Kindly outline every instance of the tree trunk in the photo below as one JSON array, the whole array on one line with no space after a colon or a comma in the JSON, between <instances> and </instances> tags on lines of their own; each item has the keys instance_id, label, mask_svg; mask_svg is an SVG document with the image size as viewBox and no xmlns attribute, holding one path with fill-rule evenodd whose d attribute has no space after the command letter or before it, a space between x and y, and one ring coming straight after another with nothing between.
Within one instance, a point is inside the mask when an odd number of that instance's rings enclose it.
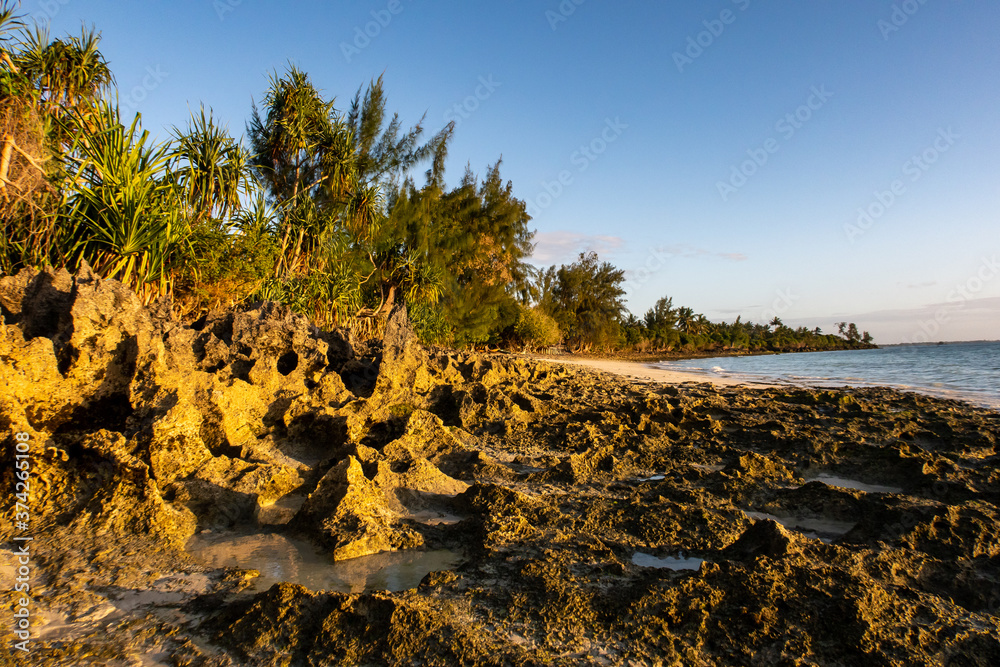
<instances>
[{"instance_id":1,"label":"tree trunk","mask_svg":"<svg viewBox=\"0 0 1000 667\"><path fill-rule=\"evenodd\" d=\"M359 319L364 318L374 318L384 316L389 316L395 303L396 285L390 285L387 296L383 291L383 297L382 302L377 309L363 309L357 312L354 317Z\"/></svg>"},{"instance_id":2,"label":"tree trunk","mask_svg":"<svg viewBox=\"0 0 1000 667\"><path fill-rule=\"evenodd\" d=\"M14 145L14 138L10 135L4 136L2 152L0 152L0 192L2 190L5 200L7 196L6 186L7 188L9 168L11 162Z\"/></svg>"},{"instance_id":3,"label":"tree trunk","mask_svg":"<svg viewBox=\"0 0 1000 667\"><path fill-rule=\"evenodd\" d=\"M280 277L282 267L286 264L285 254L291 231L292 222L286 218L286 225L277 263L275 267L274 276L276 278ZM291 202L296 202L298 196L301 167L301 161L296 166L296 179Z\"/></svg>"},{"instance_id":4,"label":"tree trunk","mask_svg":"<svg viewBox=\"0 0 1000 667\"><path fill-rule=\"evenodd\" d=\"M386 297L382 306L376 315L379 316L388 316L391 312L395 301L396 285L390 285L388 294Z\"/></svg>"},{"instance_id":5,"label":"tree trunk","mask_svg":"<svg viewBox=\"0 0 1000 667\"><path fill-rule=\"evenodd\" d=\"M5 51L0 54L0 61L6 64L14 74L19 73L19 70Z\"/></svg>"},{"instance_id":6,"label":"tree trunk","mask_svg":"<svg viewBox=\"0 0 1000 667\"><path fill-rule=\"evenodd\" d=\"M289 267L290 271L294 273L298 270L300 254L305 234L305 228L301 227L299 233L297 241L291 257L292 257Z\"/></svg>"}]
</instances>

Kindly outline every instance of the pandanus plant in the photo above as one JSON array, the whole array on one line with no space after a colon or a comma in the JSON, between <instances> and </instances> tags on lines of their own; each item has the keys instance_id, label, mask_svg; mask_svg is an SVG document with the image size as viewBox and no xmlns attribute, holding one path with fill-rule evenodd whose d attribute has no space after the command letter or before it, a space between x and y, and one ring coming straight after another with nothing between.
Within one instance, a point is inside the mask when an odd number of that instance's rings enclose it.
<instances>
[{"instance_id":1,"label":"pandanus plant","mask_svg":"<svg viewBox=\"0 0 1000 667\"><path fill-rule=\"evenodd\" d=\"M101 101L86 120L76 113L67 124L66 130L71 131L70 123L86 123L90 131L80 134L67 154L68 169L73 175L75 186L63 210L62 219L73 231L74 242L73 255L85 258L99 275L118 280L134 290L148 303L154 296L167 295L172 291L171 260L186 240L190 227L185 217L179 189L172 168L177 156L171 145L156 145L150 141L148 132L141 129L138 113L128 128L122 124L117 106Z\"/></svg>"},{"instance_id":2,"label":"pandanus plant","mask_svg":"<svg viewBox=\"0 0 1000 667\"><path fill-rule=\"evenodd\" d=\"M260 110L255 105L247 130L254 155L253 169L277 211L277 251L270 282L261 286L260 295L298 304L314 304L299 307L321 320L342 323L385 316L399 294L414 287L403 282L420 273L408 270L406 253L399 253L384 228L387 204L383 193L396 177L421 159L442 153L451 129L435 137L426 147L415 145L422 130L419 125L402 134L398 116L385 124L385 102L381 80L373 82L363 100L359 93L346 117L336 113L333 101L325 101L306 74L293 66L282 76L274 74Z\"/></svg>"},{"instance_id":3,"label":"pandanus plant","mask_svg":"<svg viewBox=\"0 0 1000 667\"><path fill-rule=\"evenodd\" d=\"M91 128L94 104L114 79L98 48L100 37L95 31L84 29L79 35L51 41L46 29L35 26L29 29L17 12L18 3L3 0L0 4L0 197L4 204L0 211L5 233L0 242L0 270L9 272L25 266L60 265L73 259L69 250L74 240L59 222L57 211L63 186L73 187L73 180L61 169L65 162L57 158Z\"/></svg>"},{"instance_id":4,"label":"pandanus plant","mask_svg":"<svg viewBox=\"0 0 1000 667\"><path fill-rule=\"evenodd\" d=\"M66 120L74 116L77 130L91 128L91 114L97 113L94 104L115 81L109 66L99 50L100 36L95 30L83 28L80 35L51 40L47 28L36 25L31 29L23 31L20 50L15 60L22 74L30 81L39 95L38 110L53 150L67 149L77 138L66 133Z\"/></svg>"},{"instance_id":5,"label":"pandanus plant","mask_svg":"<svg viewBox=\"0 0 1000 667\"><path fill-rule=\"evenodd\" d=\"M226 128L217 124L211 111L202 107L198 115L192 114L187 131L175 127L173 132L178 162L175 172L181 190L184 203L193 222L198 223L211 218L224 219L239 209L242 195L249 193L252 187L249 170L250 153L230 136Z\"/></svg>"}]
</instances>

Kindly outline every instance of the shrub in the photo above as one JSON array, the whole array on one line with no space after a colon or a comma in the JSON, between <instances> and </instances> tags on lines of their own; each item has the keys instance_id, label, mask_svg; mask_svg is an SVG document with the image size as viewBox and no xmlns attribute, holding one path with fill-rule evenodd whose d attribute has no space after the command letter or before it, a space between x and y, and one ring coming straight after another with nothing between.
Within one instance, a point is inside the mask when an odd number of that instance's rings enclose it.
<instances>
[{"instance_id":1,"label":"shrub","mask_svg":"<svg viewBox=\"0 0 1000 667\"><path fill-rule=\"evenodd\" d=\"M536 349L550 347L559 343L562 339L562 335L555 320L537 308L529 308L521 306L514 328L514 333L519 342L527 349Z\"/></svg>"}]
</instances>

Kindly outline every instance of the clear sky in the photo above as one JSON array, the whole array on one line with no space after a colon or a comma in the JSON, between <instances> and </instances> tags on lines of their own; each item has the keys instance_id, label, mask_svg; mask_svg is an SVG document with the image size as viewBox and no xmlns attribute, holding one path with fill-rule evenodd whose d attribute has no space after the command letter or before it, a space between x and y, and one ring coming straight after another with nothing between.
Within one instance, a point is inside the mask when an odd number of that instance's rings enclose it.
<instances>
[{"instance_id":1,"label":"clear sky","mask_svg":"<svg viewBox=\"0 0 1000 667\"><path fill-rule=\"evenodd\" d=\"M537 235L536 264L567 263L589 248L628 273L628 307L639 315L665 294L715 320L782 318L786 324L835 329L834 321L853 320L881 341L1000 338L1000 122L1000 4L993 0L695 0L684 2L585 0L513 0L489 3L452 0L310 0L282 3L247 0L23 0L24 11L51 24L54 36L92 23L104 34L102 49L115 72L124 108L142 112L145 127L162 137L203 102L242 136L252 99L262 97L269 73L293 61L345 109L357 87L384 72L390 106L409 124L426 114L429 132L459 120L447 178L457 184L467 161L479 173L502 155L504 175L529 205Z\"/></svg>"}]
</instances>

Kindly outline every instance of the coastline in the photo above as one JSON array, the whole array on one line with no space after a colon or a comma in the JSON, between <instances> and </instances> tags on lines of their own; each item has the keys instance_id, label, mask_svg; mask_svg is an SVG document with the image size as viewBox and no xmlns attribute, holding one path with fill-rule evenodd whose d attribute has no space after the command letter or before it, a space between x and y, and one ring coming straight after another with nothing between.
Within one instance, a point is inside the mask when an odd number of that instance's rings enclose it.
<instances>
[{"instance_id":1,"label":"coastline","mask_svg":"<svg viewBox=\"0 0 1000 667\"><path fill-rule=\"evenodd\" d=\"M0 407L29 462L31 521L0 528L4 541L30 537L32 575L44 583L22 607L31 618L32 652L39 663L72 666L159 655L173 663L261 666L305 660L315 664L556 664L569 655L595 658L579 664L657 663L760 664L759 656L781 656L792 633L811 642L806 658L818 664L856 664L870 646L856 637L871 637L887 664L942 664L956 654L973 654L1000 665L1000 589L997 584L1000 413L881 387L839 391L780 385L774 389L620 361L428 350L419 344L403 309L394 310L381 345L354 349L345 331L320 332L310 321L271 304L214 313L197 329L148 308L122 286L81 272L0 278L8 319L0 323L0 375L9 385ZM916 565L935 577L901 583L897 573ZM928 639L917 646L897 629L926 626ZM14 447L7 447L3 478L15 484ZM59 356L60 345L72 345L78 356Z\"/></svg>"},{"instance_id":2,"label":"coastline","mask_svg":"<svg viewBox=\"0 0 1000 667\"><path fill-rule=\"evenodd\" d=\"M638 361L573 357L569 358L559 358L548 356L525 355L529 359L545 362L581 366L595 370L637 380L668 384L705 383L726 387L735 386L746 386L752 388L774 388L782 385L772 383L753 382L690 372L668 370L654 367L646 362Z\"/></svg>"},{"instance_id":3,"label":"coastline","mask_svg":"<svg viewBox=\"0 0 1000 667\"><path fill-rule=\"evenodd\" d=\"M678 359L647 360L602 358L585 355L566 355L524 356L536 360L587 368L642 382L653 382L675 385L687 383L708 383L717 387L730 387L835 390L882 388L904 393L914 393L939 399L957 401L1000 412L1000 394L984 387L982 380L964 387L952 381L945 375L920 377L916 375L911 378L874 373L868 376L861 367L824 367L829 358L825 354L812 362L780 365L777 369L766 363L764 368L721 371L715 372L703 364L691 367L678 363ZM901 368L898 360L889 366L896 369ZM914 366L913 371L918 374L922 371Z\"/></svg>"}]
</instances>

